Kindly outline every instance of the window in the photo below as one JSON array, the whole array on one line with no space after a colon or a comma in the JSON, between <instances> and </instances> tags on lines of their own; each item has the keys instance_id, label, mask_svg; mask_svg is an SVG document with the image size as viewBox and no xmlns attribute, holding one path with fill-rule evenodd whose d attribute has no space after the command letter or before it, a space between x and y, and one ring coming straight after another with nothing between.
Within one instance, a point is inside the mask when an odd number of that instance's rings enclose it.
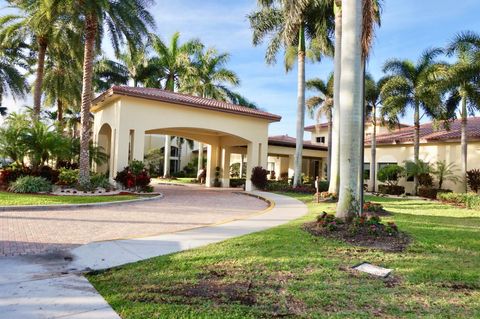
<instances>
[{"instance_id":1,"label":"window","mask_svg":"<svg viewBox=\"0 0 480 319\"><path fill-rule=\"evenodd\" d=\"M172 146L171 147L171 151L170 156L173 157L178 157L179 155L179 151L178 147Z\"/></svg>"},{"instance_id":2,"label":"window","mask_svg":"<svg viewBox=\"0 0 480 319\"><path fill-rule=\"evenodd\" d=\"M370 178L370 163L364 163L363 175L364 180L369 180Z\"/></svg>"},{"instance_id":3,"label":"window","mask_svg":"<svg viewBox=\"0 0 480 319\"><path fill-rule=\"evenodd\" d=\"M325 137L323 136L319 136L321 137L316 137L316 142L319 143L325 144Z\"/></svg>"},{"instance_id":4,"label":"window","mask_svg":"<svg viewBox=\"0 0 480 319\"><path fill-rule=\"evenodd\" d=\"M268 162L267 165L267 170L271 172L271 171L275 171L275 162Z\"/></svg>"}]
</instances>

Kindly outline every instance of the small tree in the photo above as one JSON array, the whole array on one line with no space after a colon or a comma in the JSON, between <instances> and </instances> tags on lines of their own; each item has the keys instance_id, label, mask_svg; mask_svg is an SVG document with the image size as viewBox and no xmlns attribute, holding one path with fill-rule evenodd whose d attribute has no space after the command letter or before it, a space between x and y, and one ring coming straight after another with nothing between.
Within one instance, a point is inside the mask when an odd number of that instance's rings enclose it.
<instances>
[{"instance_id":1,"label":"small tree","mask_svg":"<svg viewBox=\"0 0 480 319\"><path fill-rule=\"evenodd\" d=\"M455 184L460 181L460 179L455 173L456 169L456 165L454 163L450 163L448 164L444 161L437 161L432 169L432 174L437 178L439 186L438 189L441 190L444 182L449 181L453 182Z\"/></svg>"},{"instance_id":2,"label":"small tree","mask_svg":"<svg viewBox=\"0 0 480 319\"><path fill-rule=\"evenodd\" d=\"M412 178L412 177L417 179L419 185L426 187L431 187L433 184L433 180L430 174L432 170L430 163L421 160L413 161L408 160L404 162L405 164L405 174L408 178Z\"/></svg>"},{"instance_id":3,"label":"small tree","mask_svg":"<svg viewBox=\"0 0 480 319\"><path fill-rule=\"evenodd\" d=\"M394 186L398 185L398 182L401 177L404 176L405 170L404 168L398 165L394 164L391 164L386 166L379 170L377 176L378 180L390 186Z\"/></svg>"},{"instance_id":4,"label":"small tree","mask_svg":"<svg viewBox=\"0 0 480 319\"><path fill-rule=\"evenodd\" d=\"M474 169L467 171L467 181L468 185L473 192L477 193L480 188L480 169Z\"/></svg>"}]
</instances>

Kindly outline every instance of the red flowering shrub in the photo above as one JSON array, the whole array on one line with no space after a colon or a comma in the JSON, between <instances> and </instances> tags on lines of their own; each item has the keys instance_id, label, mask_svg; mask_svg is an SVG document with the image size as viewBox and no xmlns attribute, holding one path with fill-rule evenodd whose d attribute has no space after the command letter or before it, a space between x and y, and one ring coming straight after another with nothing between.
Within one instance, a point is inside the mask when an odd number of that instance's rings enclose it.
<instances>
[{"instance_id":1,"label":"red flowering shrub","mask_svg":"<svg viewBox=\"0 0 480 319\"><path fill-rule=\"evenodd\" d=\"M132 189L144 191L147 190L149 184L151 180L150 176L144 168L140 170L138 167L135 167L135 171L132 171L129 167L125 167L122 171L118 172L116 178L115 176L115 181L121 184L124 188L128 189Z\"/></svg>"}]
</instances>

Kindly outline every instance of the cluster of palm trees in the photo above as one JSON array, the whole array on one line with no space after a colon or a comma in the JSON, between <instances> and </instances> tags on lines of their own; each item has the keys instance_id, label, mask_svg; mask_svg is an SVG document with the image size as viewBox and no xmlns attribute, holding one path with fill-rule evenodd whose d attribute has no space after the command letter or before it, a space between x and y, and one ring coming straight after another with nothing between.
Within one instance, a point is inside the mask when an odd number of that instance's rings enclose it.
<instances>
[{"instance_id":1,"label":"cluster of palm trees","mask_svg":"<svg viewBox=\"0 0 480 319\"><path fill-rule=\"evenodd\" d=\"M302 167L302 152L304 128L306 83L305 76L305 57L318 62L323 56L333 56L335 69L328 85L315 80L308 82L309 88L319 84L330 96L323 96L325 104L330 106L332 110L330 114L332 131L329 165L330 179L330 192L339 194L339 203L337 207L337 217L348 218L353 214L361 213L363 190L363 165L361 157L363 149L363 117L365 66L372 45L374 30L380 23L381 0L301 0L297 1L277 0L258 0L258 9L248 16L253 32L253 42L256 46L268 37L269 41L265 58L268 63L274 63L277 53L283 48L287 72L291 69L292 55L297 54L298 88L295 165L293 186L299 186ZM311 100L307 103L312 107L324 102Z\"/></svg>"},{"instance_id":2,"label":"cluster of palm trees","mask_svg":"<svg viewBox=\"0 0 480 319\"><path fill-rule=\"evenodd\" d=\"M408 60L393 59L386 62L384 67L385 77L375 81L365 70L376 27L380 26L381 0L303 0L297 1L275 0L258 0L258 9L248 16L253 32L253 44L258 45L265 39L269 39L265 58L268 63L274 63L277 53L283 48L287 72L292 67L292 55L297 54L298 83L297 144L295 156L294 185L300 185L301 161L305 105L313 115L317 108L317 117L326 116L329 124L329 157L328 162L329 192L339 194L339 203L337 207L337 217L349 218L354 214L361 214L363 206L363 175L364 123L369 120L375 126L372 138L372 156L370 174L371 187L375 188L376 127L379 121L392 127L412 108L414 116L415 135L414 142L414 162L419 164L419 141L420 122L423 116L442 122L448 128L448 122L459 113L462 119L462 172L466 175L467 150L466 129L468 115L480 109L480 36L472 32L461 33L445 48L429 49L422 54L416 63ZM325 82L318 78L305 81L305 56L316 62L323 56L333 56L334 62L334 71ZM321 93L305 101L305 87ZM439 60L441 56L456 56L456 61L452 64ZM418 177L415 177L415 191L418 186Z\"/></svg>"},{"instance_id":3,"label":"cluster of palm trees","mask_svg":"<svg viewBox=\"0 0 480 319\"><path fill-rule=\"evenodd\" d=\"M226 67L230 54L218 52L215 48L207 48L197 39L180 43L180 33L175 33L168 44L155 34L155 22L148 10L154 0L104 0L7 0L16 13L0 16L0 114L6 113L6 108L1 105L2 97L8 94L22 98L31 90L27 78L34 77L32 86L33 96L32 118L39 122L44 106L57 108L56 114L60 127L65 126L64 113L73 111L78 113L81 125L80 138L80 184L89 184L90 158L89 144L91 137L90 127L91 121L90 107L94 93L107 89L112 85L131 84L138 86L155 87L223 100L251 107L257 106L231 89L240 83L238 76ZM102 55L102 39L110 39L116 59L112 60Z\"/></svg>"}]
</instances>

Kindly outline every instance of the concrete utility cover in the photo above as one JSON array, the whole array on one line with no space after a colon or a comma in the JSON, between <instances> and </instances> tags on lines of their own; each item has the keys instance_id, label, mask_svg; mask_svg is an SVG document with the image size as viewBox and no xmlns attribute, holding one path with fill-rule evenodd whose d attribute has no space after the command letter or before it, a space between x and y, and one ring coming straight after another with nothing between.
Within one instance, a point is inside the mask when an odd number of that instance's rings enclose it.
<instances>
[{"instance_id":1,"label":"concrete utility cover","mask_svg":"<svg viewBox=\"0 0 480 319\"><path fill-rule=\"evenodd\" d=\"M369 263L365 262L353 267L352 268L358 271L364 272L375 276L385 278L389 276L393 269L389 269L373 265Z\"/></svg>"}]
</instances>

